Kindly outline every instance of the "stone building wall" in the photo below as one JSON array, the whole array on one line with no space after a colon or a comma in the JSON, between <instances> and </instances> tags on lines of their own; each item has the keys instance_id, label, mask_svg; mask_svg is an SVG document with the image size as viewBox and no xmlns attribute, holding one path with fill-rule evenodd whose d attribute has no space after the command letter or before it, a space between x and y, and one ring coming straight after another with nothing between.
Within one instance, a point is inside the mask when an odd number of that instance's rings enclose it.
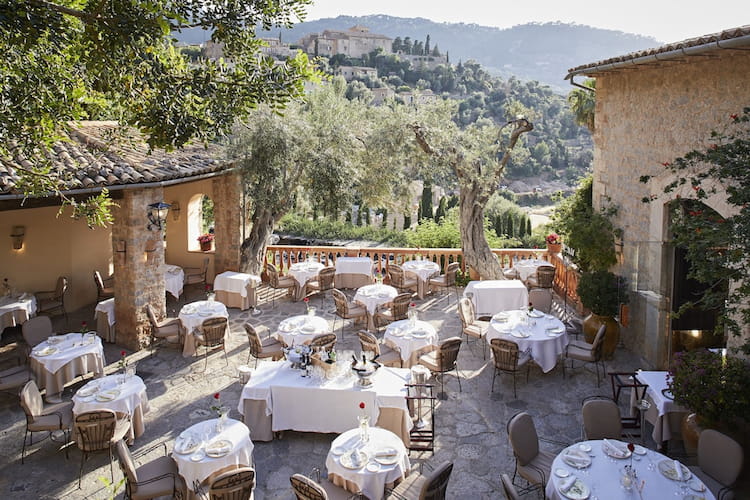
<instances>
[{"instance_id":1,"label":"stone building wall","mask_svg":"<svg viewBox=\"0 0 750 500\"><path fill-rule=\"evenodd\" d=\"M669 200L662 193L663 186L672 180L661 165L697 147L706 146L709 132L730 124L730 114L737 113L750 104L750 86L747 81L750 70L750 52L718 51L712 53L715 57L690 57L680 62L635 66L628 69L603 73L597 77L595 150L594 157L594 203L600 207L608 198L620 208L615 224L624 230L622 261L615 271L628 277L631 283L630 326L623 330L623 341L630 347L637 346L650 365L663 368L668 360L669 317L672 276L672 249L664 243L668 232L665 207ZM707 203L721 213L726 213L726 206L720 198ZM642 197L652 195L660 196L659 200L646 204L641 202ZM641 175L658 176L647 185L639 182Z\"/></svg>"},{"instance_id":2,"label":"stone building wall","mask_svg":"<svg viewBox=\"0 0 750 500\"><path fill-rule=\"evenodd\" d=\"M233 172L214 178L212 182L215 207L214 216L215 247L214 262L214 272L218 274L227 270L239 271L243 220L242 213L242 192L241 181L239 172Z\"/></svg>"}]
</instances>

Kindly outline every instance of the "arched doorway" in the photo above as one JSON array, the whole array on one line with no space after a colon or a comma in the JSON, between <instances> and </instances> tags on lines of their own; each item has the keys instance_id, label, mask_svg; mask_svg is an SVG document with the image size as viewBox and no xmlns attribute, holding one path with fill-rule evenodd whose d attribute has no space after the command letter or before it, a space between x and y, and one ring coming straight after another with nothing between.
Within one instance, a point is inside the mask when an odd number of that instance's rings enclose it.
<instances>
[{"instance_id":1,"label":"arched doorway","mask_svg":"<svg viewBox=\"0 0 750 500\"><path fill-rule=\"evenodd\" d=\"M212 198L202 193L192 195L188 203L187 240L187 247L189 251L211 250L215 248L213 239L215 219L214 218L214 204ZM200 239L210 239L210 246L202 248Z\"/></svg>"}]
</instances>

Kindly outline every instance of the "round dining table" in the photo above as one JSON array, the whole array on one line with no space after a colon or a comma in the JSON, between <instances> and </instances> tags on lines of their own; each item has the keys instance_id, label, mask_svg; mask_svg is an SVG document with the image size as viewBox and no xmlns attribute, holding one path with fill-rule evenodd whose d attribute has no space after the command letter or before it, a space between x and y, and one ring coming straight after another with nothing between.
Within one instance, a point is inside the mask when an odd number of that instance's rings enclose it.
<instances>
[{"instance_id":1,"label":"round dining table","mask_svg":"<svg viewBox=\"0 0 750 500\"><path fill-rule=\"evenodd\" d=\"M181 322L185 331L185 336L183 348L183 356L188 357L194 355L196 351L195 339L194 335L205 320L218 317L228 318L229 316L226 306L220 302L213 300L207 300L203 301L198 301L187 304L182 307L177 317Z\"/></svg>"},{"instance_id":2,"label":"round dining table","mask_svg":"<svg viewBox=\"0 0 750 500\"><path fill-rule=\"evenodd\" d=\"M591 440L578 443L564 449L557 455L552 464L550 477L546 485L545 498L550 500L581 499L589 498L593 500L661 500L673 498L695 500L700 499L713 500L714 496L702 482L690 472L687 467L655 451L636 445L633 452L628 451L626 443L613 440ZM631 475L625 478L626 466L632 467L635 477ZM681 469L682 481L677 473L677 466Z\"/></svg>"},{"instance_id":3,"label":"round dining table","mask_svg":"<svg viewBox=\"0 0 750 500\"><path fill-rule=\"evenodd\" d=\"M398 294L398 290L390 285L376 284L360 287L353 298L354 302L362 304L367 309L367 327L368 331L375 331L373 316L378 306L392 301Z\"/></svg>"},{"instance_id":4,"label":"round dining table","mask_svg":"<svg viewBox=\"0 0 750 500\"><path fill-rule=\"evenodd\" d=\"M5 328L20 325L35 315L37 310L37 302L34 295L25 293L18 297L9 297L11 296L0 297L0 336Z\"/></svg>"},{"instance_id":5,"label":"round dining table","mask_svg":"<svg viewBox=\"0 0 750 500\"><path fill-rule=\"evenodd\" d=\"M249 428L242 422L227 418L221 429L217 429L218 419L212 419L196 423L181 433L175 441L172 456L176 463L180 474L185 480L188 487L188 498L196 498L195 494L201 487L206 485L218 474L234 467L253 465L252 457L254 445L250 438Z\"/></svg>"},{"instance_id":6,"label":"round dining table","mask_svg":"<svg viewBox=\"0 0 750 500\"><path fill-rule=\"evenodd\" d=\"M530 352L532 358L541 368L543 372L547 373L555 367L558 359L565 349L569 342L564 324L557 318L537 310L523 309L519 310L503 311L492 316L486 336L488 344L495 338L510 340L518 344L520 352Z\"/></svg>"},{"instance_id":7,"label":"round dining table","mask_svg":"<svg viewBox=\"0 0 750 500\"><path fill-rule=\"evenodd\" d=\"M408 319L393 322L387 326L384 336L385 340L399 348L404 369L409 368L417 364L419 356L427 352L434 350L437 346L438 337L436 329L428 322L418 320L413 323Z\"/></svg>"},{"instance_id":8,"label":"round dining table","mask_svg":"<svg viewBox=\"0 0 750 500\"><path fill-rule=\"evenodd\" d=\"M304 261L293 264L289 267L288 274L294 278L298 282L296 301L302 300L305 296L306 292L305 284L309 281L315 279L321 270L325 267L321 262L311 261Z\"/></svg>"},{"instance_id":9,"label":"round dining table","mask_svg":"<svg viewBox=\"0 0 750 500\"><path fill-rule=\"evenodd\" d=\"M112 374L89 382L79 389L72 398L74 415L78 415L86 412L107 409L111 410L120 415L126 415L130 417L131 425L127 438L128 444L132 444L134 439L142 435L145 430L143 415L149 411L149 403L146 391L146 386L141 377L134 375L128 375Z\"/></svg>"},{"instance_id":10,"label":"round dining table","mask_svg":"<svg viewBox=\"0 0 750 500\"><path fill-rule=\"evenodd\" d=\"M329 480L353 493L360 491L368 498L374 500L383 498L385 487L395 485L408 475L411 466L406 447L400 438L392 432L378 427L369 427L367 443L362 441L359 427L349 430L339 435L332 443L326 459L326 465Z\"/></svg>"},{"instance_id":11,"label":"round dining table","mask_svg":"<svg viewBox=\"0 0 750 500\"><path fill-rule=\"evenodd\" d=\"M536 274L538 268L542 266L548 266L553 265L549 262L541 259L522 259L513 263L513 268L517 270L521 281L526 282L530 276Z\"/></svg>"},{"instance_id":12,"label":"round dining table","mask_svg":"<svg viewBox=\"0 0 750 500\"><path fill-rule=\"evenodd\" d=\"M276 338L287 346L305 344L309 344L313 338L317 335L328 333L330 329L328 322L325 318L319 316L306 314L302 315L293 316L280 322L276 332Z\"/></svg>"},{"instance_id":13,"label":"round dining table","mask_svg":"<svg viewBox=\"0 0 750 500\"><path fill-rule=\"evenodd\" d=\"M438 274L439 274L440 268L438 264L428 260L421 259L404 262L401 266L407 276L414 276L417 280L417 296L422 300L428 291L428 282L430 278Z\"/></svg>"}]
</instances>

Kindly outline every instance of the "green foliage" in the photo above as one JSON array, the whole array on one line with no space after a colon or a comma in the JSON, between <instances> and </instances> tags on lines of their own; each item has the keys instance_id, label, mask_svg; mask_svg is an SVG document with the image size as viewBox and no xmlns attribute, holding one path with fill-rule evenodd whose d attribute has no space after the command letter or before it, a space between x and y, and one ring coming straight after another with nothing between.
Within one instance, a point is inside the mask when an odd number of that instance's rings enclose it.
<instances>
[{"instance_id":1,"label":"green foliage","mask_svg":"<svg viewBox=\"0 0 750 500\"><path fill-rule=\"evenodd\" d=\"M673 245L686 249L686 257L691 265L687 276L706 285L706 290L699 299L685 304L680 312L690 307L721 311L715 334L723 336L726 331L738 336L750 321L750 268L747 264L747 243L750 239L750 120L750 107L745 107L742 113L729 116L724 130L710 132L708 139L709 147L693 150L671 162L663 162L663 166L673 174L674 180L662 188L666 195L676 194L670 206L670 226ZM709 207L717 200L720 207L724 199L728 207L720 214ZM741 346L743 352L750 353L750 339ZM652 178L645 176L640 181L649 182ZM645 198L643 202L650 202L653 198Z\"/></svg>"},{"instance_id":2,"label":"green foliage","mask_svg":"<svg viewBox=\"0 0 750 500\"><path fill-rule=\"evenodd\" d=\"M214 229L214 203L212 199L205 195L201 198L201 222L202 234L208 233L210 229Z\"/></svg>"},{"instance_id":3,"label":"green foliage","mask_svg":"<svg viewBox=\"0 0 750 500\"><path fill-rule=\"evenodd\" d=\"M592 197L593 178L588 176L581 181L575 193L560 203L555 210L552 218L557 229L562 235L566 246L573 250L571 258L582 272L591 271L606 270L616 263L616 257L614 243L615 236L619 232L614 227L610 219L618 210L614 207L604 207L598 211L593 208Z\"/></svg>"},{"instance_id":4,"label":"green foliage","mask_svg":"<svg viewBox=\"0 0 750 500\"><path fill-rule=\"evenodd\" d=\"M591 272L583 272L579 279L578 286L576 291L583 305L595 314L602 316L613 316L618 315L619 305L628 303L629 298L626 279L607 271L598 270Z\"/></svg>"},{"instance_id":5,"label":"green foliage","mask_svg":"<svg viewBox=\"0 0 750 500\"><path fill-rule=\"evenodd\" d=\"M113 500L117 497L117 493L121 487L125 485L126 479L124 476L118 483L114 483L108 478L101 476L97 478L104 486L107 491L109 500Z\"/></svg>"},{"instance_id":6,"label":"green foliage","mask_svg":"<svg viewBox=\"0 0 750 500\"><path fill-rule=\"evenodd\" d=\"M447 203L447 198L444 196L442 196L439 201L438 208L436 209L434 218L435 222L438 222L446 216L448 208Z\"/></svg>"},{"instance_id":7,"label":"green foliage","mask_svg":"<svg viewBox=\"0 0 750 500\"><path fill-rule=\"evenodd\" d=\"M459 226L459 212L457 208L449 209L446 215L440 222L436 222L432 219L423 219L421 223L411 231L406 232L409 247L432 248L461 248L461 240ZM520 246L520 240L504 237L498 237L488 220L484 233L491 248L511 248Z\"/></svg>"},{"instance_id":8,"label":"green foliage","mask_svg":"<svg viewBox=\"0 0 750 500\"><path fill-rule=\"evenodd\" d=\"M315 221L292 214L287 214L279 220L278 228L280 232L297 236L327 241L336 240L363 240L377 242L398 247L407 245L406 233L368 226L355 226L349 223L339 221L320 218Z\"/></svg>"},{"instance_id":9,"label":"green foliage","mask_svg":"<svg viewBox=\"0 0 750 500\"><path fill-rule=\"evenodd\" d=\"M586 79L582 85L593 90L586 90L579 88L572 90L568 95L568 101L575 118L576 123L586 127L593 133L595 129L595 107L596 101L594 89L596 81L593 79Z\"/></svg>"},{"instance_id":10,"label":"green foliage","mask_svg":"<svg viewBox=\"0 0 750 500\"><path fill-rule=\"evenodd\" d=\"M432 185L429 183L425 183L424 185L420 202L420 214L419 218L421 224L421 220L427 218L431 219L435 216L433 214L432 191Z\"/></svg>"}]
</instances>

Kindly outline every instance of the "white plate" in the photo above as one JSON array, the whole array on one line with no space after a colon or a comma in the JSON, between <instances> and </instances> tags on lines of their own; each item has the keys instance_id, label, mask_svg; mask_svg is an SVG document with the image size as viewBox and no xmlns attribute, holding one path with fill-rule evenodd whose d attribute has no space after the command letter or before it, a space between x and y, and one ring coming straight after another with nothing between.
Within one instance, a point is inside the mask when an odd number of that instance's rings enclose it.
<instances>
[{"instance_id":1,"label":"white plate","mask_svg":"<svg viewBox=\"0 0 750 500\"><path fill-rule=\"evenodd\" d=\"M332 454L336 456L339 456L345 453L346 449L342 447L338 446L340 447L334 447L331 451Z\"/></svg>"},{"instance_id":2,"label":"white plate","mask_svg":"<svg viewBox=\"0 0 750 500\"><path fill-rule=\"evenodd\" d=\"M561 494L567 498L573 500L583 500L589 498L590 492L588 486L579 479L576 479L574 485L566 492L559 491Z\"/></svg>"},{"instance_id":3,"label":"white plate","mask_svg":"<svg viewBox=\"0 0 750 500\"><path fill-rule=\"evenodd\" d=\"M194 462L198 462L202 460L206 457L206 453L202 450L198 450L197 452L190 456L190 460Z\"/></svg>"},{"instance_id":4,"label":"white plate","mask_svg":"<svg viewBox=\"0 0 750 500\"><path fill-rule=\"evenodd\" d=\"M95 384L88 384L80 389L78 390L77 395L83 398L86 397L91 396L97 392L99 388L98 384L93 383Z\"/></svg>"},{"instance_id":5,"label":"white plate","mask_svg":"<svg viewBox=\"0 0 750 500\"><path fill-rule=\"evenodd\" d=\"M344 467L350 469L360 469L365 466L368 462L369 458L367 454L361 451L353 450L353 451L343 454L339 459L340 464ZM354 456L356 453L358 460L355 460Z\"/></svg>"},{"instance_id":6,"label":"white plate","mask_svg":"<svg viewBox=\"0 0 750 500\"><path fill-rule=\"evenodd\" d=\"M174 447L174 452L180 454L185 455L190 454L197 450L202 444L200 439L188 435L184 436L181 435L176 443Z\"/></svg>"},{"instance_id":7,"label":"white plate","mask_svg":"<svg viewBox=\"0 0 750 500\"><path fill-rule=\"evenodd\" d=\"M689 487L693 490L699 492L705 492L706 490L706 486L700 481L696 479L691 481L690 480Z\"/></svg>"},{"instance_id":8,"label":"white plate","mask_svg":"<svg viewBox=\"0 0 750 500\"><path fill-rule=\"evenodd\" d=\"M647 449L642 446L639 445L635 445L634 449L634 453L638 455L646 455L647 451Z\"/></svg>"},{"instance_id":9,"label":"white plate","mask_svg":"<svg viewBox=\"0 0 750 500\"><path fill-rule=\"evenodd\" d=\"M569 476L570 474L567 470L560 468L559 468L555 470L555 475L561 478L564 478Z\"/></svg>"},{"instance_id":10,"label":"white plate","mask_svg":"<svg viewBox=\"0 0 750 500\"><path fill-rule=\"evenodd\" d=\"M584 454L581 452L570 451L563 453L562 458L563 462L572 467L579 469L583 469L591 465L592 460L589 456ZM579 460L574 460L573 457L577 458Z\"/></svg>"},{"instance_id":11,"label":"white plate","mask_svg":"<svg viewBox=\"0 0 750 500\"><path fill-rule=\"evenodd\" d=\"M664 459L658 463L658 468L661 473L666 477L672 480L678 480L674 464L672 459ZM690 479L692 475L688 468L684 465L680 463L682 470L684 480Z\"/></svg>"},{"instance_id":12,"label":"white plate","mask_svg":"<svg viewBox=\"0 0 750 500\"><path fill-rule=\"evenodd\" d=\"M372 472L378 472L380 469L380 464L377 462L369 462L366 467L367 471Z\"/></svg>"},{"instance_id":13,"label":"white plate","mask_svg":"<svg viewBox=\"0 0 750 500\"><path fill-rule=\"evenodd\" d=\"M624 455L620 454L616 452L612 452L609 447L602 444L602 451L606 454L612 458L619 459L625 459L629 458L632 454L629 450L625 449Z\"/></svg>"},{"instance_id":14,"label":"white plate","mask_svg":"<svg viewBox=\"0 0 750 500\"><path fill-rule=\"evenodd\" d=\"M49 347L49 346L34 352L35 355L42 357L51 355L58 352L58 349L54 347Z\"/></svg>"},{"instance_id":15,"label":"white plate","mask_svg":"<svg viewBox=\"0 0 750 500\"><path fill-rule=\"evenodd\" d=\"M553 327L547 328L547 333L550 334L559 334L564 332L564 328L559 326L555 327Z\"/></svg>"},{"instance_id":16,"label":"white plate","mask_svg":"<svg viewBox=\"0 0 750 500\"><path fill-rule=\"evenodd\" d=\"M428 336L429 335L428 332L422 331L423 330L419 330L411 333L412 337L417 338L424 338Z\"/></svg>"},{"instance_id":17,"label":"white plate","mask_svg":"<svg viewBox=\"0 0 750 500\"><path fill-rule=\"evenodd\" d=\"M205 447L205 453L210 457L216 458L224 456L228 454L232 450L233 446L232 442L227 440L219 440L212 443Z\"/></svg>"},{"instance_id":18,"label":"white plate","mask_svg":"<svg viewBox=\"0 0 750 500\"><path fill-rule=\"evenodd\" d=\"M397 450L393 448L385 449L380 451L373 456L373 459L383 465L393 465L399 461L399 454Z\"/></svg>"},{"instance_id":19,"label":"white plate","mask_svg":"<svg viewBox=\"0 0 750 500\"><path fill-rule=\"evenodd\" d=\"M511 335L518 338L527 338L531 335L530 334L522 332L517 331L513 331L512 330Z\"/></svg>"},{"instance_id":20,"label":"white plate","mask_svg":"<svg viewBox=\"0 0 750 500\"><path fill-rule=\"evenodd\" d=\"M96 400L100 402L108 402L112 401L116 399L120 393L120 391L115 389L104 391L96 395Z\"/></svg>"},{"instance_id":21,"label":"white plate","mask_svg":"<svg viewBox=\"0 0 750 500\"><path fill-rule=\"evenodd\" d=\"M586 444L579 444L578 447L580 450L586 453L589 453L592 449L590 445Z\"/></svg>"},{"instance_id":22,"label":"white plate","mask_svg":"<svg viewBox=\"0 0 750 500\"><path fill-rule=\"evenodd\" d=\"M402 337L404 334L405 333L401 330L399 329L395 329L388 333L392 336L397 337Z\"/></svg>"}]
</instances>

